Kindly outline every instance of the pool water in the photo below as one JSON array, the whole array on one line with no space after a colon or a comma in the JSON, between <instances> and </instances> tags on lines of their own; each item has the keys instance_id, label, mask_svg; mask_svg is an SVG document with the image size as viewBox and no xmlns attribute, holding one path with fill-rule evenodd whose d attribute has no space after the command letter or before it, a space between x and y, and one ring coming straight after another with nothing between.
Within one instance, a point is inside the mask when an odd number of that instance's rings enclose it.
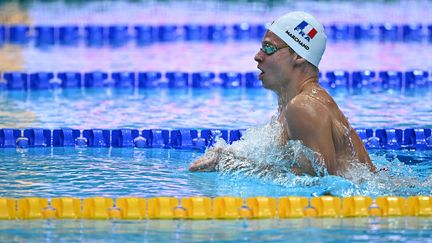
<instances>
[{"instance_id":1,"label":"pool water","mask_svg":"<svg viewBox=\"0 0 432 243\"><path fill-rule=\"evenodd\" d=\"M50 71L60 72L65 71L78 71L85 72L97 70L112 71L129 71L133 70L146 71L183 71L187 72L206 71L220 72L233 71L241 72L256 71L257 64L253 59L260 47L260 41L229 41L225 43L191 42L154 43L150 45L140 46L132 42L124 46L115 48L107 47L93 48L82 45L75 47L56 46L45 48L39 48L32 45L20 47L6 45L0 49L0 55L7 56L19 56L21 61L14 69L29 71L27 72ZM432 46L427 42L420 42L382 43L378 46L376 42L335 42L329 41L324 55L320 64L320 70L323 72L335 70L346 70L350 71L367 70L381 71L388 70L408 71L413 69L430 70L432 66L428 53L432 53ZM172 60L173 56L178 57L177 61Z\"/></svg>"},{"instance_id":2,"label":"pool water","mask_svg":"<svg viewBox=\"0 0 432 243\"><path fill-rule=\"evenodd\" d=\"M429 218L414 217L416 218L355 218L333 219L302 219L280 220L253 220L243 221L239 220L205 221L200 220L194 221L153 220L143 221L86 221L62 220L0 221L0 241L44 241L48 238L54 241L68 242L72 241L111 242L131 242L142 241L181 242L228 241L237 242L241 241L254 242L270 241L309 242L385 242L394 241L427 242L432 236L431 230L432 222Z\"/></svg>"},{"instance_id":3,"label":"pool water","mask_svg":"<svg viewBox=\"0 0 432 243\"><path fill-rule=\"evenodd\" d=\"M432 184L431 167L432 151L396 151L392 152L381 150L370 151L371 157L378 168L388 167L389 171L370 174L359 169L354 171L357 179L352 181L336 176L313 177L307 176L295 176L290 173L283 174L276 172L269 176L261 176L257 174L239 173L192 173L188 171L189 164L195 159L202 155L202 152L184 150L162 149L114 148L32 148L28 149L0 149L3 155L0 159L1 168L0 175L0 195L7 197L28 197L32 196L47 197L92 197L99 196L114 197L131 196L146 197L169 196L177 197L204 196L208 197L225 196L252 197L257 196L280 197L288 195L304 196L308 197L328 194L344 197L356 195L376 196L387 195L409 196L416 195L427 195L431 193Z\"/></svg>"},{"instance_id":4,"label":"pool water","mask_svg":"<svg viewBox=\"0 0 432 243\"><path fill-rule=\"evenodd\" d=\"M5 15L11 14L24 15L25 22L36 25L58 26L74 24L82 28L86 25L127 25L131 27L141 24L154 25L173 24L180 27L186 24L224 24L229 25L241 23L261 24L273 21L275 17L293 10L303 10L311 13L327 26L337 23L348 24L422 24L426 26L432 22L432 18L427 11L432 7L430 1L423 1L393 1L387 2L367 1L353 4L349 2L283 1L245 3L241 1L228 2L208 1L165 1L161 3L154 1L100 2L96 1L78 4L67 4L55 1L51 3L34 1L28 4L26 10L5 11ZM80 33L82 38L78 46L65 46L59 45L39 47L32 42L20 46L5 44L0 48L0 54L6 62L0 62L0 70L26 71L30 72L43 71L79 71L83 72L96 70L113 71L146 70L191 72L196 71L234 71L243 72L256 70L256 64L253 57L260 47L259 40L216 42L157 42L150 45L138 46L132 38L126 45L115 48L108 45L94 48L84 44L84 33ZM429 39L425 38L421 41L407 42L381 42L376 39L369 41L337 41L329 38L326 51L320 64L321 71L342 70L354 71L359 70L399 70L404 71L414 69L431 70L432 62L428 55L432 50ZM4 18L11 22L20 18Z\"/></svg>"},{"instance_id":5,"label":"pool water","mask_svg":"<svg viewBox=\"0 0 432 243\"><path fill-rule=\"evenodd\" d=\"M242 129L267 123L277 111L277 98L273 93L262 88L254 89L180 89L138 89L134 90L102 89L77 89L46 91L11 91L0 93L0 104L3 108L0 112L0 128L12 127L16 128L35 127L50 128L71 127L79 129L100 128L112 129L121 128L154 129L152 128L173 129L185 128L194 129L211 128L226 129ZM351 94L344 90L331 91L335 100L349 120L354 128L410 128L414 127L431 128L432 112L432 90L415 91L411 93L407 93L392 91L371 92L367 90L359 94Z\"/></svg>"}]
</instances>

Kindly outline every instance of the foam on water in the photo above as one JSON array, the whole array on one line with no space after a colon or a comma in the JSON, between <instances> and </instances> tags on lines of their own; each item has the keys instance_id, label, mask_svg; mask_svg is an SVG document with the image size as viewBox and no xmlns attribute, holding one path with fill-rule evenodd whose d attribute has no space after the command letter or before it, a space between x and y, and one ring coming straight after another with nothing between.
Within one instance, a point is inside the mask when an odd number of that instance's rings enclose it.
<instances>
[{"instance_id":1,"label":"foam on water","mask_svg":"<svg viewBox=\"0 0 432 243\"><path fill-rule=\"evenodd\" d=\"M316 187L324 190L315 192L311 195L332 195L345 197L355 195L368 195L372 196L389 195L409 196L414 194L418 195L431 193L432 183L432 174L425 178L419 174L419 165L413 166L400 162L398 158L381 155L371 154L371 159L380 171L373 173L364 165L353 161L346 162L352 164L351 169L342 177L328 174L326 170L317 159L318 155L299 141L290 141L284 146L279 146L281 127L275 115L268 124L247 129L241 140L228 144L222 139L217 139L215 149L221 148L222 152L220 156L220 161L217 168L221 173L241 177L253 177L262 179L273 184L289 187ZM307 175L295 175L290 168L297 163L302 155L311 160L317 174L325 175L321 177L315 177Z\"/></svg>"},{"instance_id":2,"label":"foam on water","mask_svg":"<svg viewBox=\"0 0 432 243\"><path fill-rule=\"evenodd\" d=\"M282 174L285 176L291 174L290 168L298 163L301 156L304 156L311 161L316 161L317 157L313 151L306 147L299 141L290 141L284 146L280 146L280 136L282 128L277 119L274 115L268 124L261 126L253 127L247 130L240 141L234 141L232 145L227 145L223 139L218 139L215 148L223 148L223 151L228 151L231 153L224 153L221 157L221 162L219 166L221 171L237 171L239 169L247 174L251 174L262 173L263 176L278 176ZM315 162L317 173L325 173L319 163ZM239 163L232 163L231 160L235 160Z\"/></svg>"}]
</instances>

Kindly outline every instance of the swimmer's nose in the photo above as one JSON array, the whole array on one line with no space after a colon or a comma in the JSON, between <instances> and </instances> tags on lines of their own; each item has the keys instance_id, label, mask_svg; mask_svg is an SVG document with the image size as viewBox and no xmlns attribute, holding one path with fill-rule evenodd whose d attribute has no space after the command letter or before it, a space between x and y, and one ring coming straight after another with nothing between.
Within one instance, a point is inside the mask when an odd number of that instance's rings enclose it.
<instances>
[{"instance_id":1,"label":"swimmer's nose","mask_svg":"<svg viewBox=\"0 0 432 243\"><path fill-rule=\"evenodd\" d=\"M263 53L260 49L255 56L254 59L257 63L258 61L258 63L263 61Z\"/></svg>"}]
</instances>

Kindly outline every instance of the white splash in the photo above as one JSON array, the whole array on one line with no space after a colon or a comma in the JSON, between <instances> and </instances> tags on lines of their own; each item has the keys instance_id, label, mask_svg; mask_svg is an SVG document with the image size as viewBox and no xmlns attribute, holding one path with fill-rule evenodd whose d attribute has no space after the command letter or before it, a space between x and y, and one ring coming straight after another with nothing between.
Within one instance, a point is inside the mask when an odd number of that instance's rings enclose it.
<instances>
[{"instance_id":1,"label":"white splash","mask_svg":"<svg viewBox=\"0 0 432 243\"><path fill-rule=\"evenodd\" d=\"M273 116L269 123L246 130L241 139L229 145L221 138L216 140L215 148L221 148L225 151L230 151L221 154L218 169L221 173L243 174L249 176L254 176L268 180L281 185L291 185L299 183L310 184L315 183L313 177L307 176L298 177L291 172L291 168L304 156L311 161L314 168L317 174L327 174L326 169L316 162L318 157L315 152L303 145L301 141L295 140L291 140L285 145L280 145L280 139L282 128L276 117L277 116Z\"/></svg>"},{"instance_id":2,"label":"white splash","mask_svg":"<svg viewBox=\"0 0 432 243\"><path fill-rule=\"evenodd\" d=\"M424 191L420 188L432 188L432 176L421 178L413 172L411 166L402 163L397 158L387 159L384 155L380 156L372 154L371 157L376 165L387 170L373 173L363 164L350 161L351 167L344 177L328 175L327 171L317 161L317 154L299 141L290 140L286 145L281 146L279 141L282 129L275 115L268 124L251 128L244 132L241 140L228 144L222 139L217 139L215 147L229 152L223 152L220 156L220 161L217 168L222 173L237 176L249 176L259 178L269 182L286 187L301 188L318 188L314 195L320 195L327 194L340 196L365 195L375 196L382 195L402 195L420 194ZM290 169L299 159L301 155L311 160L317 174L325 175L321 177L315 177L307 175L294 175Z\"/></svg>"}]
</instances>

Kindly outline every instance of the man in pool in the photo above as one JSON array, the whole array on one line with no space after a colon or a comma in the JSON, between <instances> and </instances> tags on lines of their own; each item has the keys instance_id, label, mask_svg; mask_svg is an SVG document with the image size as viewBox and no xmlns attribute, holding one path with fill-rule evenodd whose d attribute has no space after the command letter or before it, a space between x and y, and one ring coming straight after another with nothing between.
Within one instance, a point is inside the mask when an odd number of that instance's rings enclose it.
<instances>
[{"instance_id":1,"label":"man in pool","mask_svg":"<svg viewBox=\"0 0 432 243\"><path fill-rule=\"evenodd\" d=\"M303 155L290 168L294 174L318 176L323 175L315 170L313 163L317 163L327 169L328 174L343 176L348 172L354 163L362 164L371 171L376 171L361 140L333 99L318 83L318 65L324 52L327 38L322 25L312 15L302 12L291 12L275 20L269 27L262 41L262 47L255 57L258 64L257 68L261 71L259 78L262 82L264 87L275 92L278 98L278 120L282 127L280 139L280 146L286 145L289 140L299 140L307 147L315 152L315 162ZM208 150L206 154L191 165L189 171L218 171L221 156L227 153L231 153L231 158L235 158L235 154L222 148L214 148ZM224 163L228 163L225 158Z\"/></svg>"}]
</instances>

